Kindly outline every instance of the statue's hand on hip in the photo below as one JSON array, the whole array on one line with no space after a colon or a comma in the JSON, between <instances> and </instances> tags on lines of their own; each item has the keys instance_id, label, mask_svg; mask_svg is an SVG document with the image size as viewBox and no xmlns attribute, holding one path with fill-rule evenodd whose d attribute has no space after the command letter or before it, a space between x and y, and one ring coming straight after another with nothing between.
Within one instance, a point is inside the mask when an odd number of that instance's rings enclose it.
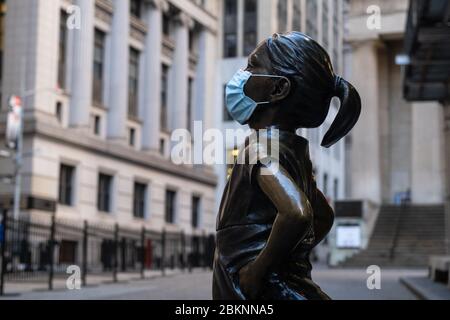
<instances>
[{"instance_id":1,"label":"statue's hand on hip","mask_svg":"<svg viewBox=\"0 0 450 320\"><path fill-rule=\"evenodd\" d=\"M257 299L262 287L263 281L263 275L255 265L253 261L242 268L239 272L239 282L241 290L247 298L252 299Z\"/></svg>"}]
</instances>

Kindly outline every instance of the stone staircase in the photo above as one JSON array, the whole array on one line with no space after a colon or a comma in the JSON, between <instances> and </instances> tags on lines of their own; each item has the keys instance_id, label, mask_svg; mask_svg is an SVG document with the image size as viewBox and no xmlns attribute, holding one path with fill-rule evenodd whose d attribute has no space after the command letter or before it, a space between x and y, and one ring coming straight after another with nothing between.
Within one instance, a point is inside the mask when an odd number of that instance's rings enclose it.
<instances>
[{"instance_id":1,"label":"stone staircase","mask_svg":"<svg viewBox=\"0 0 450 320\"><path fill-rule=\"evenodd\" d=\"M371 265L375 265L387 267L427 267L429 256L445 254L445 214L443 205L409 205L405 206L383 205L380 210L378 218L367 248L344 261L340 266L347 267L366 267Z\"/></svg>"}]
</instances>

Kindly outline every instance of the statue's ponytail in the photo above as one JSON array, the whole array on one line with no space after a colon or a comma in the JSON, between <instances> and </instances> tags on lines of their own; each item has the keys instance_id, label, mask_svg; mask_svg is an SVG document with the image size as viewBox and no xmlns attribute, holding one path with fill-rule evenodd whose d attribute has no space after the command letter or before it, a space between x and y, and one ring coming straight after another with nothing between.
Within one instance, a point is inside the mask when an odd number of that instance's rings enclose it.
<instances>
[{"instance_id":1,"label":"statue's ponytail","mask_svg":"<svg viewBox=\"0 0 450 320\"><path fill-rule=\"evenodd\" d=\"M321 145L328 148L345 136L355 125L361 113L361 99L356 89L348 82L344 79L338 76L335 77L334 95L340 99L340 108L336 117L323 139Z\"/></svg>"},{"instance_id":2,"label":"statue's ponytail","mask_svg":"<svg viewBox=\"0 0 450 320\"><path fill-rule=\"evenodd\" d=\"M361 99L355 88L348 82L340 77L335 75L329 55L321 45L303 33L293 31L283 34L276 34L267 39L266 43L268 55L275 75L288 77L292 85L291 92L284 102L284 107L278 110L277 117L286 121L290 121L291 126L298 128L316 128L323 124L328 114L332 97L338 97L341 105L336 117L323 139L321 145L328 148L345 136L355 125L361 113Z\"/></svg>"}]
</instances>

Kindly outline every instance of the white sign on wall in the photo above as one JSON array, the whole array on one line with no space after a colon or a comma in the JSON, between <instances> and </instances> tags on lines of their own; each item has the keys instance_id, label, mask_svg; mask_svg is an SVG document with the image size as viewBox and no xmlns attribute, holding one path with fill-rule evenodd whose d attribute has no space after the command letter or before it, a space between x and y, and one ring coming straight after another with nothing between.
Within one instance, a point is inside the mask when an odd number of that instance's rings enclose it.
<instances>
[{"instance_id":1,"label":"white sign on wall","mask_svg":"<svg viewBox=\"0 0 450 320\"><path fill-rule=\"evenodd\" d=\"M336 233L337 231L336 237L337 247L340 248L360 248L361 246L361 227L358 225L352 225L348 226L337 226L337 228Z\"/></svg>"}]
</instances>

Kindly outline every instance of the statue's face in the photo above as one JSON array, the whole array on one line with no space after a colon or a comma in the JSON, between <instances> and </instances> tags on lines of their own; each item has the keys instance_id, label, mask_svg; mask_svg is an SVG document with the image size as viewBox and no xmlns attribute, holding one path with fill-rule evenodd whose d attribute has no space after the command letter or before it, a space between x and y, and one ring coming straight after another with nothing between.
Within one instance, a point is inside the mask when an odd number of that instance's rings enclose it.
<instances>
[{"instance_id":1,"label":"statue's face","mask_svg":"<svg viewBox=\"0 0 450 320\"><path fill-rule=\"evenodd\" d=\"M272 92L274 88L274 82L273 78L263 77L251 77L247 82L244 88L245 94L256 102L269 101ZM265 42L263 42L248 56L248 64L246 70L253 74L258 74L269 75L273 74L273 70L269 59Z\"/></svg>"}]
</instances>

